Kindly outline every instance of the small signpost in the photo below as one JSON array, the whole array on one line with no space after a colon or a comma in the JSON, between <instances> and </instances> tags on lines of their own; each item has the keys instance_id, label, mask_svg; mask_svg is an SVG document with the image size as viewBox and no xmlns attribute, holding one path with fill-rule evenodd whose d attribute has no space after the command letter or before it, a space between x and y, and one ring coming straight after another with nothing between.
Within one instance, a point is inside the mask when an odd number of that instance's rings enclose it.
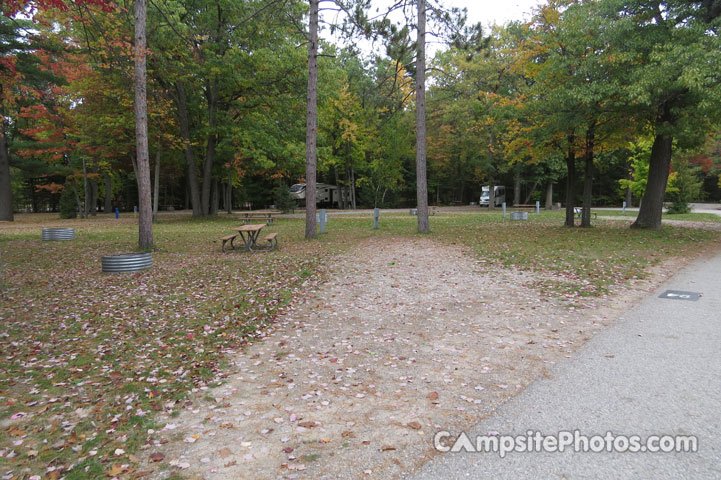
<instances>
[{"instance_id":1,"label":"small signpost","mask_svg":"<svg viewBox=\"0 0 721 480\"><path fill-rule=\"evenodd\" d=\"M625 201L623 201L623 208L622 210L624 216L626 213L627 202Z\"/></svg>"},{"instance_id":2,"label":"small signpost","mask_svg":"<svg viewBox=\"0 0 721 480\"><path fill-rule=\"evenodd\" d=\"M539 215L540 215L540 201L536 201L536 214Z\"/></svg>"},{"instance_id":3,"label":"small signpost","mask_svg":"<svg viewBox=\"0 0 721 480\"><path fill-rule=\"evenodd\" d=\"M660 295L659 298L676 300L680 300L695 301L699 300L702 295L701 293L683 291L667 290Z\"/></svg>"},{"instance_id":4,"label":"small signpost","mask_svg":"<svg viewBox=\"0 0 721 480\"><path fill-rule=\"evenodd\" d=\"M506 209L507 207L506 202L503 202L502 205L503 214L503 218L507 217L506 216Z\"/></svg>"},{"instance_id":5,"label":"small signpost","mask_svg":"<svg viewBox=\"0 0 721 480\"><path fill-rule=\"evenodd\" d=\"M378 208L374 208L373 218L374 220L374 229L378 229L379 227L379 219L380 209Z\"/></svg>"}]
</instances>

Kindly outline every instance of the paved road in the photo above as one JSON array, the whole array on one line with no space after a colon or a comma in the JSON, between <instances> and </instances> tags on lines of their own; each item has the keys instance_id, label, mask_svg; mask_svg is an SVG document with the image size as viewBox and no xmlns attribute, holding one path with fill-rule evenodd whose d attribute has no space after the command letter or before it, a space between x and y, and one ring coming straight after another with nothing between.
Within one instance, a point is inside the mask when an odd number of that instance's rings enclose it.
<instances>
[{"instance_id":1,"label":"paved road","mask_svg":"<svg viewBox=\"0 0 721 480\"><path fill-rule=\"evenodd\" d=\"M688 205L692 208L692 213L708 213L717 215L721 216L721 204L701 203L691 203ZM598 207L599 210L614 210L621 211L623 208L607 207ZM628 212L638 212L639 208L635 207L625 209Z\"/></svg>"},{"instance_id":2,"label":"paved road","mask_svg":"<svg viewBox=\"0 0 721 480\"><path fill-rule=\"evenodd\" d=\"M694 435L698 437L697 453L526 453L511 453L503 459L492 453L442 453L409 478L416 480L466 479L721 479L721 254L701 259L679 273L583 347L575 356L554 368L549 379L538 381L501 407L495 414L470 430L470 438L493 431L503 434L523 434L529 429L547 434L576 429L589 436L611 432L618 434L636 434L644 437L655 434ZM701 292L704 296L697 302L657 298L666 289Z\"/></svg>"}]
</instances>

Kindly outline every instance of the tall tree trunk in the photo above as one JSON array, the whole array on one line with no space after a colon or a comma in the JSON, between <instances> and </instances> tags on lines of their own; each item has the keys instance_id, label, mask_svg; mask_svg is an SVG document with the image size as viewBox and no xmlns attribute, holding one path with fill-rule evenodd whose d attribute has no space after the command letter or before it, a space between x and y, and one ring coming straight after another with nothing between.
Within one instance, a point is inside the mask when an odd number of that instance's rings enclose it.
<instances>
[{"instance_id":1,"label":"tall tree trunk","mask_svg":"<svg viewBox=\"0 0 721 480\"><path fill-rule=\"evenodd\" d=\"M186 160L188 179L188 184L190 191L190 202L192 206L193 216L203 216L203 211L201 201L200 188L196 168L192 144L191 142L189 120L186 95L183 82L178 81L176 84L176 98L180 128L183 141ZM186 194L186 210L188 205L187 204L188 197Z\"/></svg>"},{"instance_id":2,"label":"tall tree trunk","mask_svg":"<svg viewBox=\"0 0 721 480\"><path fill-rule=\"evenodd\" d=\"M221 208L225 211L227 211L227 186L225 182L219 180L218 183L219 188L220 204L220 208Z\"/></svg>"},{"instance_id":3,"label":"tall tree trunk","mask_svg":"<svg viewBox=\"0 0 721 480\"><path fill-rule=\"evenodd\" d=\"M553 183L550 179L547 184L546 192L545 209L549 210L553 208Z\"/></svg>"},{"instance_id":4,"label":"tall tree trunk","mask_svg":"<svg viewBox=\"0 0 721 480\"><path fill-rule=\"evenodd\" d=\"M107 172L104 174L105 178L105 190L104 209L104 213L112 213L112 176Z\"/></svg>"},{"instance_id":5,"label":"tall tree trunk","mask_svg":"<svg viewBox=\"0 0 721 480\"><path fill-rule=\"evenodd\" d=\"M83 211L82 218L87 218L89 211L89 206L90 194L87 175L87 168L86 161L83 157L82 161L83 179L83 186L84 198Z\"/></svg>"},{"instance_id":6,"label":"tall tree trunk","mask_svg":"<svg viewBox=\"0 0 721 480\"><path fill-rule=\"evenodd\" d=\"M318 18L319 0L309 0L310 4L309 25L307 101L306 150L306 215L305 238L314 238L316 234L316 156L317 126L317 83L318 67L317 62L318 40Z\"/></svg>"},{"instance_id":7,"label":"tall tree trunk","mask_svg":"<svg viewBox=\"0 0 721 480\"><path fill-rule=\"evenodd\" d=\"M529 201L531 201L532 196L536 189L538 185L538 181L534 181L534 182L531 188L528 192L525 198L524 203L525 204L529 204Z\"/></svg>"},{"instance_id":8,"label":"tall tree trunk","mask_svg":"<svg viewBox=\"0 0 721 480\"><path fill-rule=\"evenodd\" d=\"M39 213L40 209L38 196L36 190L36 189L31 187L29 190L30 190L31 194L31 212L34 213Z\"/></svg>"},{"instance_id":9,"label":"tall tree trunk","mask_svg":"<svg viewBox=\"0 0 721 480\"><path fill-rule=\"evenodd\" d=\"M572 134L568 136L568 150L566 154L567 180L566 196L565 225L567 227L575 227L575 213L574 209L575 197L576 181L575 152L574 148L575 136Z\"/></svg>"},{"instance_id":10,"label":"tall tree trunk","mask_svg":"<svg viewBox=\"0 0 721 480\"><path fill-rule=\"evenodd\" d=\"M9 147L7 143L4 126L4 119L0 118L0 151L0 221L13 221L14 219L12 200L12 195L9 158Z\"/></svg>"},{"instance_id":11,"label":"tall tree trunk","mask_svg":"<svg viewBox=\"0 0 721 480\"><path fill-rule=\"evenodd\" d=\"M219 210L219 182L217 178L213 178L212 181L212 186L210 202L210 209L209 211L210 215L217 215Z\"/></svg>"},{"instance_id":12,"label":"tall tree trunk","mask_svg":"<svg viewBox=\"0 0 721 480\"><path fill-rule=\"evenodd\" d=\"M337 165L334 165L333 170L334 168L335 183L338 188L339 193L340 197L340 203L341 209L345 210L346 208L346 197L344 187L340 184L339 180L338 169Z\"/></svg>"},{"instance_id":13,"label":"tall tree trunk","mask_svg":"<svg viewBox=\"0 0 721 480\"><path fill-rule=\"evenodd\" d=\"M515 205L520 204L521 194L521 180L520 173L521 167L520 163L517 163L514 169L514 197L513 204Z\"/></svg>"},{"instance_id":14,"label":"tall tree trunk","mask_svg":"<svg viewBox=\"0 0 721 480\"><path fill-rule=\"evenodd\" d=\"M488 152L491 165L495 165L495 155L494 151L495 137L495 133L493 128L491 128L489 135ZM495 179L492 177L489 181L489 211L495 210Z\"/></svg>"},{"instance_id":15,"label":"tall tree trunk","mask_svg":"<svg viewBox=\"0 0 721 480\"><path fill-rule=\"evenodd\" d=\"M149 153L147 131L146 63L146 26L147 0L135 0L135 103L136 143L138 178L139 208L139 248L144 249L152 248L153 243L152 209L150 179Z\"/></svg>"},{"instance_id":16,"label":"tall tree trunk","mask_svg":"<svg viewBox=\"0 0 721 480\"><path fill-rule=\"evenodd\" d=\"M218 83L217 79L212 79L207 82L206 87L206 98L208 105L208 119L209 135L207 140L205 161L204 165L201 202L204 215L211 214L212 207L210 203L211 199L210 197L213 184L212 173L214 159L217 142L216 124L217 110L217 95Z\"/></svg>"},{"instance_id":17,"label":"tall tree trunk","mask_svg":"<svg viewBox=\"0 0 721 480\"><path fill-rule=\"evenodd\" d=\"M232 171L233 170L229 171L227 184L226 191L226 210L228 214L232 214L232 197L233 199L232 192Z\"/></svg>"},{"instance_id":18,"label":"tall tree trunk","mask_svg":"<svg viewBox=\"0 0 721 480\"><path fill-rule=\"evenodd\" d=\"M156 157L154 177L153 200L153 210L152 208L153 216L153 221L157 221L158 210L159 204L160 168L160 164L162 148L162 143L159 139L157 148Z\"/></svg>"},{"instance_id":19,"label":"tall tree trunk","mask_svg":"<svg viewBox=\"0 0 721 480\"><path fill-rule=\"evenodd\" d=\"M352 161L351 162L350 169L351 179L350 177L351 189L351 196L352 208L354 211L357 207L356 198L356 189L355 176L354 167Z\"/></svg>"},{"instance_id":20,"label":"tall tree trunk","mask_svg":"<svg viewBox=\"0 0 721 480\"><path fill-rule=\"evenodd\" d=\"M429 233L427 180L426 149L426 118L425 83L425 60L426 38L426 5L425 0L417 0L418 18L417 34L416 85L416 165L417 187L417 211L418 233Z\"/></svg>"},{"instance_id":21,"label":"tall tree trunk","mask_svg":"<svg viewBox=\"0 0 721 480\"><path fill-rule=\"evenodd\" d=\"M657 134L655 137L651 152L648 180L646 190L641 202L638 215L636 221L632 224L631 228L661 229L662 224L663 202L670 169L672 150L673 138L667 135Z\"/></svg>"},{"instance_id":22,"label":"tall tree trunk","mask_svg":"<svg viewBox=\"0 0 721 480\"><path fill-rule=\"evenodd\" d=\"M84 206L82 205L82 201L78 192L77 186L73 184L72 188L75 196L76 202L76 209L80 214L81 218L84 218Z\"/></svg>"},{"instance_id":23,"label":"tall tree trunk","mask_svg":"<svg viewBox=\"0 0 721 480\"><path fill-rule=\"evenodd\" d=\"M594 164L593 166L595 137L595 128L592 124L588 130L586 136L586 147L584 156L585 162L583 200L583 209L581 227L588 228L591 226L591 210L592 196L593 176Z\"/></svg>"},{"instance_id":24,"label":"tall tree trunk","mask_svg":"<svg viewBox=\"0 0 721 480\"><path fill-rule=\"evenodd\" d=\"M98 185L97 178L91 178L89 181L89 187L90 193L89 198L89 211L90 215L94 217L97 216Z\"/></svg>"},{"instance_id":25,"label":"tall tree trunk","mask_svg":"<svg viewBox=\"0 0 721 480\"><path fill-rule=\"evenodd\" d=\"M465 203L465 183L466 185L464 171L462 165L460 165L459 168L459 174L460 182L459 193L460 197L459 200L461 204Z\"/></svg>"}]
</instances>

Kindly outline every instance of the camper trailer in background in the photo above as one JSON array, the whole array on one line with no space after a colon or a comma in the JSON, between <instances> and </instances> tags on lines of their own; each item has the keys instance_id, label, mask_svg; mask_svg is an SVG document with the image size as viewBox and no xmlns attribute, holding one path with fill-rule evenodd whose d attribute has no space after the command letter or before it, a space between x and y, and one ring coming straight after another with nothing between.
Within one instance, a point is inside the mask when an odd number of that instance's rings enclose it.
<instances>
[{"instance_id":1,"label":"camper trailer in background","mask_svg":"<svg viewBox=\"0 0 721 480\"><path fill-rule=\"evenodd\" d=\"M341 191L344 189L340 189L336 186L322 183L316 183L316 201L317 205L325 207L333 207L340 208L341 204ZM306 184L303 183L299 184L295 184L290 187L290 195L301 205L305 205L306 191ZM346 191L346 193L346 199L348 196Z\"/></svg>"},{"instance_id":2,"label":"camper trailer in background","mask_svg":"<svg viewBox=\"0 0 721 480\"><path fill-rule=\"evenodd\" d=\"M505 201L505 187L497 185L494 188L494 195L495 193L494 204L496 206L501 206ZM489 206L490 192L490 186L487 185L482 187L482 193L480 199L479 206Z\"/></svg>"}]
</instances>

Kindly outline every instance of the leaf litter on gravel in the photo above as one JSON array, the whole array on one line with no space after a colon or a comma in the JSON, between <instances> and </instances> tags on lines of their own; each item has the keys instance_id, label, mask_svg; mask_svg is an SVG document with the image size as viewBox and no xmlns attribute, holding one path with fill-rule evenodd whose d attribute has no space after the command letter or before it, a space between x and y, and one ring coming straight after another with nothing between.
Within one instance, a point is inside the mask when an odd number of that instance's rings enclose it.
<instances>
[{"instance_id":1,"label":"leaf litter on gravel","mask_svg":"<svg viewBox=\"0 0 721 480\"><path fill-rule=\"evenodd\" d=\"M217 239L238 223L233 217L196 221L181 215L165 218L156 228L155 266L151 271L117 276L99 274L100 255L134 250L137 228L133 218L57 221L48 216L17 216L22 219L3 232L4 285L0 314L3 324L0 364L0 426L7 434L0 439L0 470L8 475L84 478L139 475L136 456L142 449L153 463L192 468L188 462L164 457L159 438L174 431L174 417L182 411L200 411L205 393L230 378L235 360L244 347L271 334L274 320L279 314L298 315L293 306L303 292L311 291L325 277L317 274L337 251L350 248L364 238L393 238L396 243L409 241L398 236L413 226L413 219L391 216L380 231L371 231L361 219L334 219L327 235L314 242L302 243L302 222L285 220L275 229L281 231L281 249L268 255L220 254ZM634 235L613 227L568 234L551 223L528 223L522 235L507 226L470 215L462 219L442 215L433 219L436 239L473 246L479 256L477 271L487 271L493 265L533 272L525 286L538 290L551 288L553 295L583 307L585 290L593 297L644 274L646 268L665 255L672 257L718 237L716 232L670 229L665 232ZM292 405L310 405L313 412L381 401L378 378L359 382L353 378L369 373L369 362L376 365L375 370L418 369L415 351L402 355L397 352L435 339L424 334L404 311L414 307L395 278L385 288L397 294L390 301L381 295L363 297L377 314L394 315L408 323L402 335L383 335L383 327L357 328L337 344L291 347L294 335L280 341L264 365L255 360L245 366L247 378L254 383L268 366L284 366L278 377L257 387L271 407L279 392L305 392ZM280 443L289 446L297 433L312 434L311 442L290 446L291 465L300 446L310 449L339 445L326 424L293 406L285 406L281 422L263 422L258 434L267 437L281 434ZM415 393L415 401L421 400L433 408L465 415L479 405L472 391L449 397L445 388L458 382L452 372L440 367L446 354L463 355L451 341L431 348L438 381ZM512 334L524 338L523 345L568 352L574 343L538 322L513 327ZM502 327L466 323L456 333L462 339L469 329L500 343L488 346L493 353L516 351L520 342L504 344L508 332ZM381 446L358 418L343 423L340 445ZM348 299L320 299L316 304L331 320L347 319L359 305L358 295ZM480 394L513 390L517 387L494 378L502 361L487 355L478 360L481 374L491 379ZM76 227L77 241L40 244L39 224ZM229 468L267 454L262 445L243 439L240 458L223 463ZM409 373L393 378L395 397L430 379ZM444 316L459 305L434 302L425 311ZM310 362L311 369L291 375L284 371L297 362ZM414 418L393 418L391 425L409 431ZM344 402L336 402L322 394L331 383ZM264 413L244 408L240 419L252 419ZM399 259L391 254L384 265L390 275ZM363 349L353 340L371 335L373 341ZM235 418L221 430L234 432L242 422ZM358 285L346 271L344 288L351 290ZM406 405L396 399L386 401L396 411ZM515 310L498 308L496 314L516 316ZM215 411L227 410L226 403L212 402ZM370 273L368 265L354 265L357 272ZM297 426L298 421L312 421L316 427ZM438 279L454 281L453 271ZM312 330L304 317L298 327ZM517 307L532 312L537 304ZM472 305L485 308L491 300ZM200 431L198 443L207 438Z\"/></svg>"}]
</instances>

